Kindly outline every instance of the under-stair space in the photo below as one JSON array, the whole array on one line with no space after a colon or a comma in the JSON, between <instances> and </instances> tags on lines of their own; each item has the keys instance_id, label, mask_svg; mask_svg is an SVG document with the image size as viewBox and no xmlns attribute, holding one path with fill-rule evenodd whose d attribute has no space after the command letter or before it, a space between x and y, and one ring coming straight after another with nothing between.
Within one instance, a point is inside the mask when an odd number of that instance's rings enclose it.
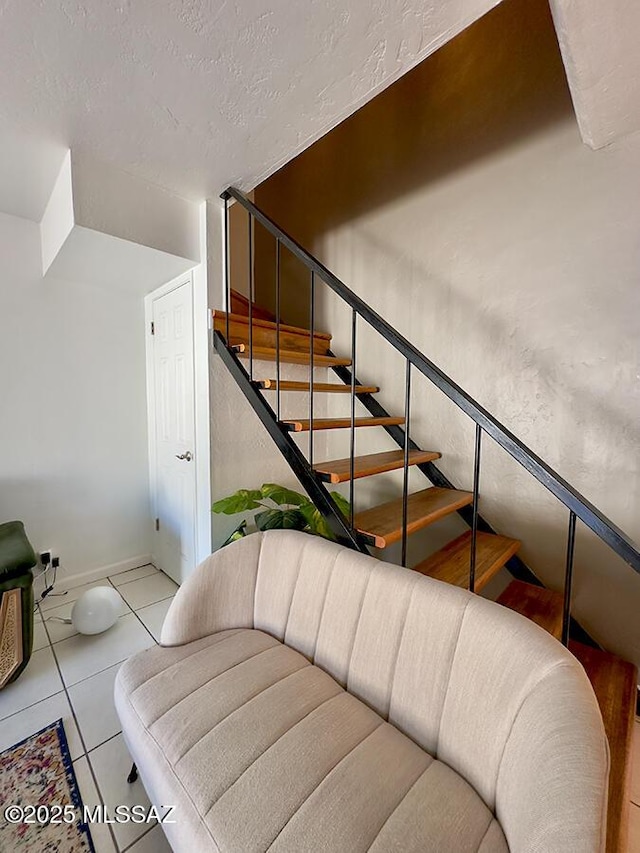
<instances>
[{"instance_id":1,"label":"under-stair space","mask_svg":"<svg viewBox=\"0 0 640 853\"><path fill-rule=\"evenodd\" d=\"M601 711L610 748L609 812L606 851L628 851L627 842L632 745L632 739L638 690L638 671L635 666L610 653L570 640L568 648L581 663L593 686ZM530 619L559 639L562 629L563 596L556 592L514 580L498 598L498 602Z\"/></svg>"},{"instance_id":2,"label":"under-stair space","mask_svg":"<svg viewBox=\"0 0 640 853\"><path fill-rule=\"evenodd\" d=\"M401 542L401 563L437 580L480 593L505 566L515 576L496 600L534 622L558 640L565 643L582 664L593 685L601 709L611 749L611 765L607 851L621 853L625 848L629 776L630 739L636 703L637 669L611 653L570 640L570 632L579 628L571 619L571 586L577 520L587 525L636 571L640 571L640 554L631 540L353 293L239 192L229 189L225 195L227 206L231 196L247 210L251 224L258 222L275 236L278 256L287 249L310 271L312 299L315 287L328 286L352 311L352 343L333 353L331 333L315 329L313 302L308 329L288 325L246 300L246 313L238 313L227 282L228 303L235 309L231 314L213 311L214 346L301 483L327 521L338 542L366 553L371 546L384 551ZM518 461L569 510L564 591L544 588L518 554L522 543L506 531L497 533L480 512L480 478L482 438L486 435ZM439 448L421 448L411 437L411 371L421 373L476 423L472 481L457 489L436 464L442 455ZM380 400L386 393L375 381L376 352L366 352L367 384L358 380L357 320L366 322L407 361L404 411L387 412ZM408 561L407 538L456 515L468 528L432 553ZM369 477L377 484L387 476L391 485L371 494L395 493L395 497L361 508L356 500L355 483ZM318 433L340 436L349 455L317 462L314 441ZM356 454L356 439L364 428L377 428L386 441L392 440L397 449ZM344 516L324 485L348 488L350 515ZM307 365L308 381L286 377L287 365ZM348 417L336 416L327 401L349 403ZM283 396L294 411L284 413ZM248 290L253 297L252 270ZM426 482L414 487L422 474ZM589 639L583 631L575 635Z\"/></svg>"}]
</instances>

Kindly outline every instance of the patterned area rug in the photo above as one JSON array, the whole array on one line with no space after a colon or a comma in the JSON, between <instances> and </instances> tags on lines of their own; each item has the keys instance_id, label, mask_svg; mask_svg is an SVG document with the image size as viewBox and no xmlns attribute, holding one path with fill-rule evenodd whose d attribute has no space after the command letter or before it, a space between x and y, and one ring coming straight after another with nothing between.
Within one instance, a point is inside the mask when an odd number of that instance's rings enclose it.
<instances>
[{"instance_id":1,"label":"patterned area rug","mask_svg":"<svg viewBox=\"0 0 640 853\"><path fill-rule=\"evenodd\" d=\"M96 853L87 824L83 822L83 805L68 748L62 718L0 754L0 851L8 853ZM68 807L59 815L53 814L53 821L47 821L52 806ZM76 816L73 822L65 822L71 819L71 808Z\"/></svg>"}]
</instances>

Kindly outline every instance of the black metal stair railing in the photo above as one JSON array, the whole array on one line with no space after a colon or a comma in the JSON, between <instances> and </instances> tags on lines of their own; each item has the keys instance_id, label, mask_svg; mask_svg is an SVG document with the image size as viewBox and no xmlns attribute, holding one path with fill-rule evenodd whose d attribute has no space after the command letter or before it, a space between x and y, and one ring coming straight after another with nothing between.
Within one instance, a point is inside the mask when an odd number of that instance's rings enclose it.
<instances>
[{"instance_id":1,"label":"black metal stair railing","mask_svg":"<svg viewBox=\"0 0 640 853\"><path fill-rule=\"evenodd\" d=\"M355 433L356 365L357 318L364 320L404 357L406 370L404 430L396 425L383 425L403 451L402 530L402 564L406 566L407 552L409 454L417 447L410 437L411 375L416 368L475 422L475 437L472 505L457 511L471 527L469 589L475 590L477 531L495 532L479 513L479 494L482 436L486 433L533 476L569 510L564 592L563 643L568 643L569 628L574 625L570 612L576 524L578 518L636 571L640 573L640 551L627 535L478 403L332 273L235 188L230 188L222 194L225 204L225 281L227 314L226 341L218 331L214 333L215 346L301 483L329 524L337 539L350 547L366 552L367 539L354 528ZM313 469L314 398L314 336L316 283L319 279L351 307L351 371L341 365L333 365L333 370L345 384L350 385L350 517L346 520ZM281 254L283 246L309 270L310 309L309 390L309 447L307 459L290 436L281 419L281 357L280 336L281 314ZM259 222L276 239L276 412L272 409L253 381L253 304L255 293L253 246L253 222ZM232 198L246 209L249 220L249 372L245 370L233 350L230 332L231 295L229 265L229 203ZM434 484L452 488L451 484L432 462L417 465ZM515 575L539 583L518 557L512 557L506 565ZM358 398L375 417L388 414L370 394L364 393Z\"/></svg>"}]
</instances>

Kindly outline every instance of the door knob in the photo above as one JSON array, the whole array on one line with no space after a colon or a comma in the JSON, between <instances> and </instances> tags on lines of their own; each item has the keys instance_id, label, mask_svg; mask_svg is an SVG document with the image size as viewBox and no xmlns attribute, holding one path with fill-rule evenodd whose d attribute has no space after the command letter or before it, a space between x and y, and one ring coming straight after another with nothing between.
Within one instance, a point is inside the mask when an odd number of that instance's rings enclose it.
<instances>
[{"instance_id":1,"label":"door knob","mask_svg":"<svg viewBox=\"0 0 640 853\"><path fill-rule=\"evenodd\" d=\"M180 460L184 460L188 462L192 461L193 457L192 453L190 451L185 452L185 453L176 455L176 458Z\"/></svg>"}]
</instances>

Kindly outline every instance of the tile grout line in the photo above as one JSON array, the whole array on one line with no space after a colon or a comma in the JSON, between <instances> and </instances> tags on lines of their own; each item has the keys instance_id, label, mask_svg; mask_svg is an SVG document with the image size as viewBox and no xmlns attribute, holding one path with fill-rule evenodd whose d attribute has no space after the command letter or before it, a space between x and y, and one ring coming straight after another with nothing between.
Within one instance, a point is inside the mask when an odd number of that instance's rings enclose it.
<instances>
[{"instance_id":1,"label":"tile grout line","mask_svg":"<svg viewBox=\"0 0 640 853\"><path fill-rule=\"evenodd\" d=\"M64 684L61 689L57 690L53 693L43 697L32 703L4 717L0 718L0 723L3 723L20 714L35 707L36 705L60 695L62 693L64 693ZM37 651L42 651L46 649L40 649Z\"/></svg>"},{"instance_id":2,"label":"tile grout line","mask_svg":"<svg viewBox=\"0 0 640 853\"><path fill-rule=\"evenodd\" d=\"M84 586L91 585L107 580L111 577L117 577L126 574L131 571L136 571L147 566L152 566L158 572L162 572L152 563L144 563L142 564L111 575L105 575L97 577L92 580L74 584L66 589L63 588L62 592L54 594L62 596L73 590ZM40 574L34 578L34 582L40 576ZM37 604L41 603L39 599L36 603Z\"/></svg>"},{"instance_id":3,"label":"tile grout line","mask_svg":"<svg viewBox=\"0 0 640 853\"><path fill-rule=\"evenodd\" d=\"M118 666L125 662L126 658L123 658L77 681L72 684L67 686L63 678L59 667L57 667L60 674L62 684L62 688L51 693L41 697L35 701L3 717L0 717L0 723L34 707L42 702L52 698L62 693L66 693L66 689L71 689L91 678L105 672L114 666ZM80 635L77 634L52 642L50 638L48 630L45 625L45 631L47 638L48 645L36 650L33 654L50 649L54 655L54 659L57 665L57 660L54 651L54 646ZM158 641L148 627L139 616L137 612L132 610L129 604L125 601L130 612L122 614L119 618L133 614L151 637L156 645L160 645ZM162 599L144 607L150 606L169 599Z\"/></svg>"},{"instance_id":4,"label":"tile grout line","mask_svg":"<svg viewBox=\"0 0 640 853\"><path fill-rule=\"evenodd\" d=\"M119 847L118 850L122 853L126 853L126 851L130 851L138 842L152 831L157 826L161 826L156 820L156 823L151 825L148 830L132 842L129 846L125 847L121 852ZM158 641L147 626L133 609L123 596L121 596L130 610L154 641L155 645L159 645ZM114 589L118 589L112 582L110 578L108 579ZM166 600L165 598L160 600Z\"/></svg>"},{"instance_id":5,"label":"tile grout line","mask_svg":"<svg viewBox=\"0 0 640 853\"><path fill-rule=\"evenodd\" d=\"M89 751L69 692L71 688L113 667L123 663L125 659L116 662L83 678L71 685L67 685L63 676L55 646L75 636L69 637L53 642L46 623L48 617L44 617L48 610L52 611L62 606L66 603L75 603L74 599L70 602L63 602L55 608L50 608L46 611L41 611L40 602L36 603L35 613L39 616L43 626L48 645L36 651L42 651L49 647L63 688L40 699L1 719L7 719L39 704L44 701L60 694L64 694L76 728L83 752L74 761L78 761L82 758L86 759L87 765L101 805L107 807L89 754L123 733L121 731L94 746ZM117 618L133 614L151 638L156 646L160 644L148 627L114 584L109 576L99 580L104 581L117 591L118 591L129 612ZM159 824L155 822L144 833L134 840L125 848L121 849L116 839L114 830L111 824L108 825L109 833L117 853L128 851L133 847ZM174 597L174 594L142 606L139 610L149 607ZM144 577L153 577L152 573ZM139 578L135 580L143 580L146 578ZM125 587L128 584L120 584ZM156 571L161 571L154 567Z\"/></svg>"},{"instance_id":6,"label":"tile grout line","mask_svg":"<svg viewBox=\"0 0 640 853\"><path fill-rule=\"evenodd\" d=\"M106 807L102 793L98 784L97 778L90 757L90 753L116 737L122 733L122 730L91 749L93 750L87 750L86 744L69 694L67 686L65 682L53 647L55 644L51 642L48 630L45 625L45 630L50 645L63 687L63 691L65 694L75 722L84 750L84 755L87 759L87 763L97 791L102 803ZM152 639L156 645L160 645L150 630L127 601L124 596L120 594L122 599L130 612L124 614L120 617L133 614ZM92 677L111 668L111 666L116 666L123 663L126 659L119 661L79 681L69 687L75 686ZM145 832L137 838L127 847L123 850L129 850L151 831L154 827L160 825L156 822ZM117 842L113 828L110 824L109 829L115 848L118 853L124 853L120 848ZM105 579L117 592L118 588L112 582L110 576ZM149 605L144 606L151 606L167 599L161 599L157 602L153 602ZM171 598L174 596L169 596L166 598ZM57 642L62 642L65 640L61 640ZM121 586L126 586L126 583ZM152 577L150 575L146 577Z\"/></svg>"},{"instance_id":7,"label":"tile grout line","mask_svg":"<svg viewBox=\"0 0 640 853\"><path fill-rule=\"evenodd\" d=\"M137 611L135 611L122 595L123 600L130 610L151 637L156 645L160 645L159 642L148 627L139 616ZM159 600L148 605L143 606L138 610L144 609L144 607L152 606L166 600L174 597L176 593L174 591L173 595ZM118 588L112 583L114 589L118 590ZM109 581L111 583L110 578Z\"/></svg>"},{"instance_id":8,"label":"tile grout line","mask_svg":"<svg viewBox=\"0 0 640 853\"><path fill-rule=\"evenodd\" d=\"M154 574L165 574L160 572L157 569L149 574L141 577L129 580L116 586L111 577L106 578L116 589L141 581L154 577ZM166 575L163 576L167 577Z\"/></svg>"},{"instance_id":9,"label":"tile grout line","mask_svg":"<svg viewBox=\"0 0 640 853\"><path fill-rule=\"evenodd\" d=\"M147 830L134 841L129 845L121 850L118 848L120 853L127 853L127 851L131 851L134 846L145 837L154 829L162 824L156 823L151 825Z\"/></svg>"},{"instance_id":10,"label":"tile grout line","mask_svg":"<svg viewBox=\"0 0 640 853\"><path fill-rule=\"evenodd\" d=\"M110 578L116 578L131 571L136 571L141 568L145 568L147 565L153 567L154 571L140 578L125 582L122 586L124 586L147 577L152 577L155 573L162 574L167 577L166 573L156 567L151 563L144 564L114 575L107 575L84 583L76 584L58 593L53 592L48 596L43 599L38 599L35 603L38 610L43 601L56 597L65 598L67 602L71 601L73 602L77 599L69 599L65 596L75 590L87 586L91 586L104 582L108 582L117 589ZM62 601L61 604L55 606L63 606L66 601Z\"/></svg>"},{"instance_id":11,"label":"tile grout line","mask_svg":"<svg viewBox=\"0 0 640 853\"><path fill-rule=\"evenodd\" d=\"M68 704L84 751L83 755L86 757L87 765L95 787L98 797L102 806L106 809L106 805L87 749L85 740L81 730L77 716L69 694L67 686L64 680L57 656L50 639L48 631L45 625L45 629L50 642L50 646ZM116 839L114 830L112 825L108 823L108 828L115 850L119 852L119 846Z\"/></svg>"},{"instance_id":12,"label":"tile grout line","mask_svg":"<svg viewBox=\"0 0 640 853\"><path fill-rule=\"evenodd\" d=\"M97 744L90 749L87 754L88 756L92 752L103 746L110 741L122 734L122 730L120 730L114 734L109 736L105 740L98 744Z\"/></svg>"},{"instance_id":13,"label":"tile grout line","mask_svg":"<svg viewBox=\"0 0 640 853\"><path fill-rule=\"evenodd\" d=\"M123 595L119 593L120 594L123 602L126 606L130 612L126 612L121 614L118 619L131 615L132 612L145 628L151 635L154 640L157 644L158 642L153 635L150 630L139 616L138 611L142 610L173 598L178 590L176 590L173 594L165 597L153 602L144 605L136 610L135 611L126 599L125 599ZM68 637L64 637L55 641L49 640L50 644L52 647L67 640L71 639L76 636L78 636L78 632L75 634L73 634ZM118 593L121 587L116 587L111 584L111 585ZM46 621L45 618L41 616L43 623ZM52 608L51 611L52 611L58 608ZM108 577L107 580L111 583ZM49 636L48 631L47 632L47 636ZM76 603L74 601L70 603ZM36 650L40 651L41 649Z\"/></svg>"}]
</instances>

